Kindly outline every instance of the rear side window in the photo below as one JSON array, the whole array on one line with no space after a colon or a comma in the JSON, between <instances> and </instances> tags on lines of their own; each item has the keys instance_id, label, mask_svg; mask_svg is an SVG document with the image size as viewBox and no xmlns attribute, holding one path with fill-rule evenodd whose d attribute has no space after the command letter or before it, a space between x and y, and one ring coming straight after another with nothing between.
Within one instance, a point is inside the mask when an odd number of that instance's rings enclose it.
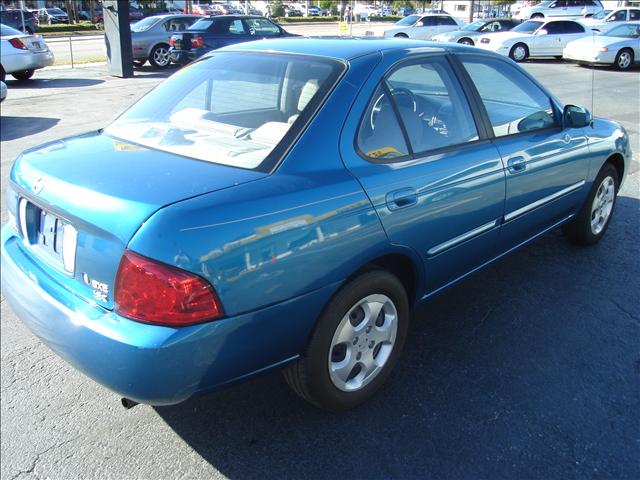
<instances>
[{"instance_id":1,"label":"rear side window","mask_svg":"<svg viewBox=\"0 0 640 480\"><path fill-rule=\"evenodd\" d=\"M453 18L445 16L441 16L443 17L437 17L437 25L449 26L452 25L457 25L457 24Z\"/></svg>"},{"instance_id":2,"label":"rear side window","mask_svg":"<svg viewBox=\"0 0 640 480\"><path fill-rule=\"evenodd\" d=\"M629 10L629 20L632 21L636 21L640 20L640 10L636 9L633 9Z\"/></svg>"},{"instance_id":3,"label":"rear side window","mask_svg":"<svg viewBox=\"0 0 640 480\"><path fill-rule=\"evenodd\" d=\"M420 22L421 25L426 27L430 26L434 26L437 24L436 21L435 17L424 17Z\"/></svg>"},{"instance_id":4,"label":"rear side window","mask_svg":"<svg viewBox=\"0 0 640 480\"><path fill-rule=\"evenodd\" d=\"M495 136L499 137L560 126L559 117L554 109L550 98L534 83L516 68L502 61L486 58L479 59L468 57L461 59L475 86L482 100L492 125Z\"/></svg>"}]
</instances>

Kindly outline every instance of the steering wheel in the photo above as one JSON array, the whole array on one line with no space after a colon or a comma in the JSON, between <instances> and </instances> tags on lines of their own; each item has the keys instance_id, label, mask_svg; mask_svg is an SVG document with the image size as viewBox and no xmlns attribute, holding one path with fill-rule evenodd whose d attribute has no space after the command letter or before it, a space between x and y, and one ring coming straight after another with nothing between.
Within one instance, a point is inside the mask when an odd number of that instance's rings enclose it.
<instances>
[{"instance_id":1,"label":"steering wheel","mask_svg":"<svg viewBox=\"0 0 640 480\"><path fill-rule=\"evenodd\" d=\"M417 111L417 99L414 93L406 88L400 87L392 90L391 94L399 105L408 104L412 109L415 114ZM371 129L375 130L376 119L383 106L383 101L385 98L385 93L382 93L376 100L370 114L370 121Z\"/></svg>"}]
</instances>

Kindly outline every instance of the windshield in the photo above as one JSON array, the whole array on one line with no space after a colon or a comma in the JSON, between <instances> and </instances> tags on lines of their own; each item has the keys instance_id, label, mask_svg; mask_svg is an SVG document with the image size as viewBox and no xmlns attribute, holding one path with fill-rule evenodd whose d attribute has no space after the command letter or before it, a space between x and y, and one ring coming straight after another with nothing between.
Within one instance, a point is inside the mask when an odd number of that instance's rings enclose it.
<instances>
[{"instance_id":1,"label":"windshield","mask_svg":"<svg viewBox=\"0 0 640 480\"><path fill-rule=\"evenodd\" d=\"M131 32L143 32L149 29L158 22L159 19L156 17L147 17L135 23L131 26Z\"/></svg>"},{"instance_id":2,"label":"windshield","mask_svg":"<svg viewBox=\"0 0 640 480\"><path fill-rule=\"evenodd\" d=\"M56 15L66 15L66 13L60 9L58 8L49 8L51 9L47 9L47 11L49 14Z\"/></svg>"},{"instance_id":3,"label":"windshield","mask_svg":"<svg viewBox=\"0 0 640 480\"><path fill-rule=\"evenodd\" d=\"M510 31L514 32L527 33L532 33L536 30L543 25L543 22L537 21L526 21L517 26Z\"/></svg>"},{"instance_id":4,"label":"windshield","mask_svg":"<svg viewBox=\"0 0 640 480\"><path fill-rule=\"evenodd\" d=\"M416 23L416 21L421 17L418 15L410 15L396 22L396 25L405 26L410 26Z\"/></svg>"},{"instance_id":5,"label":"windshield","mask_svg":"<svg viewBox=\"0 0 640 480\"><path fill-rule=\"evenodd\" d=\"M344 66L336 61L307 56L245 52L219 52L180 70L142 99L105 130L108 135L147 147L204 161L248 169L267 170L286 149L335 83Z\"/></svg>"},{"instance_id":6,"label":"windshield","mask_svg":"<svg viewBox=\"0 0 640 480\"><path fill-rule=\"evenodd\" d=\"M640 24L623 24L615 27L605 32L605 36L617 37L634 38L640 38Z\"/></svg>"},{"instance_id":7,"label":"windshield","mask_svg":"<svg viewBox=\"0 0 640 480\"><path fill-rule=\"evenodd\" d=\"M475 21L475 22L468 24L461 28L461 30L470 31L477 31L485 25L487 23L484 21Z\"/></svg>"},{"instance_id":8,"label":"windshield","mask_svg":"<svg viewBox=\"0 0 640 480\"><path fill-rule=\"evenodd\" d=\"M0 36L24 35L23 32L3 24L0 24Z\"/></svg>"},{"instance_id":9,"label":"windshield","mask_svg":"<svg viewBox=\"0 0 640 480\"><path fill-rule=\"evenodd\" d=\"M599 20L605 18L610 12L611 14L611 10L603 10L597 13L592 16L593 19L597 19Z\"/></svg>"}]
</instances>

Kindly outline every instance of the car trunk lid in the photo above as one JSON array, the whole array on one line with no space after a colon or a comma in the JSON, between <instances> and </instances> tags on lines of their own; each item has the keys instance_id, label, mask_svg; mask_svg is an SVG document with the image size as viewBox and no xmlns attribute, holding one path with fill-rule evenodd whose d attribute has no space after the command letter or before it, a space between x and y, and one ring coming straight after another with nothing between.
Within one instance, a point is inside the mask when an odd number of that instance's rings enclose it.
<instances>
[{"instance_id":1,"label":"car trunk lid","mask_svg":"<svg viewBox=\"0 0 640 480\"><path fill-rule=\"evenodd\" d=\"M17 194L8 200L16 203L13 207L18 214L18 222L29 251L42 262L42 267L76 293L107 308L112 308L113 288L117 269L123 252L132 237L142 224L155 212L165 206L189 198L262 178L265 173L220 165L191 159L154 150L98 133L93 133L70 139L53 142L25 152L15 163L10 176ZM65 269L64 256L70 253L64 249L75 249L74 265L71 273ZM78 232L75 242L70 242L65 229Z\"/></svg>"}]
</instances>

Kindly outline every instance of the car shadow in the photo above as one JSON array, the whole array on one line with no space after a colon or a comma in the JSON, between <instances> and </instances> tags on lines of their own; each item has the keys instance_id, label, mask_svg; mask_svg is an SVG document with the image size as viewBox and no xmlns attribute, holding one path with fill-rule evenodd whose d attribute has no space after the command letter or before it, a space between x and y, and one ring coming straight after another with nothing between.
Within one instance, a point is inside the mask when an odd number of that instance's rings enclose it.
<instances>
[{"instance_id":1,"label":"car shadow","mask_svg":"<svg viewBox=\"0 0 640 480\"><path fill-rule=\"evenodd\" d=\"M93 86L104 83L104 80L98 79L72 78L64 78L50 79L33 77L35 78L27 81L11 80L8 76L5 81L9 89L9 91L13 89L55 88L73 88Z\"/></svg>"},{"instance_id":2,"label":"car shadow","mask_svg":"<svg viewBox=\"0 0 640 480\"><path fill-rule=\"evenodd\" d=\"M0 141L9 141L43 132L53 127L59 123L60 119L56 118L40 117L16 117L0 115Z\"/></svg>"},{"instance_id":3,"label":"car shadow","mask_svg":"<svg viewBox=\"0 0 640 480\"><path fill-rule=\"evenodd\" d=\"M633 445L640 416L635 408L639 395L633 379L640 362L636 357L638 309L630 291L640 291L638 239L640 229L639 200L620 196L615 218L604 241L589 249L568 244L559 232L552 233L441 294L415 311L405 349L390 382L369 402L347 413L333 414L317 410L294 395L277 372L170 407L156 407L156 412L179 436L218 471L230 478L286 477L335 478L517 478L574 476L594 479L606 472L616 477L638 474ZM603 269L608 264L628 267Z\"/></svg>"}]
</instances>

